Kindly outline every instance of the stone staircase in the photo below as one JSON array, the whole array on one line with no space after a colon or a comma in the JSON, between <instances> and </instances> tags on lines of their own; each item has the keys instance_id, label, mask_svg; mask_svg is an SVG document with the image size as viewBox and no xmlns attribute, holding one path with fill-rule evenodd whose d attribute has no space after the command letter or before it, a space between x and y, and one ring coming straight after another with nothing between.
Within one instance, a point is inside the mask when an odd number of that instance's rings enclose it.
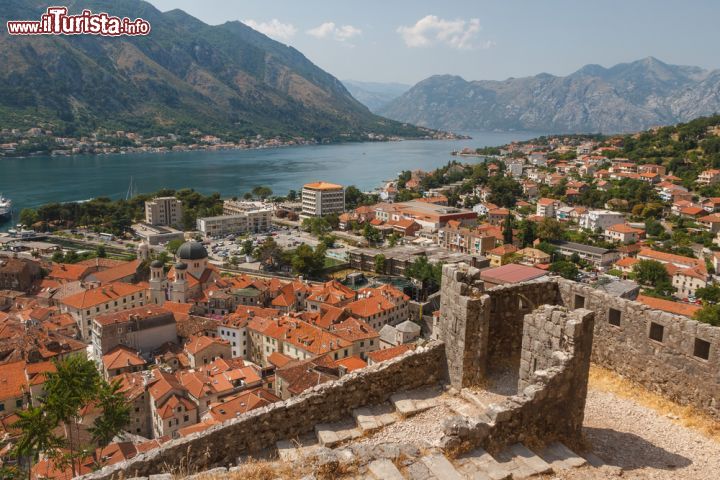
<instances>
[{"instance_id":1,"label":"stone staircase","mask_svg":"<svg viewBox=\"0 0 720 480\"><path fill-rule=\"evenodd\" d=\"M437 389L425 389L394 394L388 404L358 408L352 412L352 418L340 422L316 425L314 434L293 441L285 440L276 443L280 460L295 462L307 458L323 456L337 462L358 465L359 474L353 478L373 478L379 480L458 480L462 479L487 480L525 479L581 467L591 467L602 460L593 456L592 460L581 457L559 442L554 442L536 452L519 443L512 445L494 456L479 448L453 459L446 457L440 449L433 447L416 447L416 455L363 455L363 459L357 456L353 441L369 436L396 422L401 422L414 415L433 408L439 404L441 391ZM463 390L459 396L460 401L452 402L452 410L461 415L481 417L487 407L481 399L471 391ZM423 439L407 439L416 442Z\"/></svg>"},{"instance_id":2,"label":"stone staircase","mask_svg":"<svg viewBox=\"0 0 720 480\"><path fill-rule=\"evenodd\" d=\"M440 452L429 452L407 466L400 468L389 459L378 459L368 464L368 472L371 477L380 480L390 479L427 480L519 480L558 472L587 465L586 460L573 452L562 444L557 442L549 445L540 453L536 453L520 443L511 446L494 456L481 449L477 449L451 460Z\"/></svg>"}]
</instances>

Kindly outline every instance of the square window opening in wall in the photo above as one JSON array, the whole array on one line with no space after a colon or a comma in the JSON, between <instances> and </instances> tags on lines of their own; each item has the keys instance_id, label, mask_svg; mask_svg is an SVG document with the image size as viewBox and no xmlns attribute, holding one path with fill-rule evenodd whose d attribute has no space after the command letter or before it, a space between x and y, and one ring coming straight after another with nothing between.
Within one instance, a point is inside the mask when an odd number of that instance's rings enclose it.
<instances>
[{"instance_id":1,"label":"square window opening in wall","mask_svg":"<svg viewBox=\"0 0 720 480\"><path fill-rule=\"evenodd\" d=\"M581 295L575 295L574 300L574 309L586 308L585 307L585 297Z\"/></svg>"},{"instance_id":2,"label":"square window opening in wall","mask_svg":"<svg viewBox=\"0 0 720 480\"><path fill-rule=\"evenodd\" d=\"M663 342L664 332L664 326L655 322L651 322L650 327L649 338L659 342Z\"/></svg>"},{"instance_id":3,"label":"square window opening in wall","mask_svg":"<svg viewBox=\"0 0 720 480\"><path fill-rule=\"evenodd\" d=\"M608 323L614 326L618 326L619 327L621 323L622 312L619 310L613 308L609 308L608 313Z\"/></svg>"},{"instance_id":4,"label":"square window opening in wall","mask_svg":"<svg viewBox=\"0 0 720 480\"><path fill-rule=\"evenodd\" d=\"M699 338L695 338L694 349L693 355L698 358L700 358L704 360L708 360L710 355L710 342L703 340Z\"/></svg>"}]
</instances>

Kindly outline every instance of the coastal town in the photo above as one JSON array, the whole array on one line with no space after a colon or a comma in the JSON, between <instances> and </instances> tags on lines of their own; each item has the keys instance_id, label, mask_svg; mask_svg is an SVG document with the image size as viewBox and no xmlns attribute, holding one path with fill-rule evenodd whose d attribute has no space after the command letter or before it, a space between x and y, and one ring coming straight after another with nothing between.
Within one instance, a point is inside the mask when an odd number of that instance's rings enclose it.
<instances>
[{"instance_id":1,"label":"coastal town","mask_svg":"<svg viewBox=\"0 0 720 480\"><path fill-rule=\"evenodd\" d=\"M0 157L20 157L36 155L64 156L85 154L96 155L120 153L159 153L193 151L215 151L275 148L303 145L316 145L344 141L400 141L404 137L369 132L360 137L349 134L341 135L337 138L317 138L297 136L274 136L267 138L259 134L245 138L240 138L236 135L213 134L194 129L181 133L168 133L156 135L120 130L111 131L103 129L80 136L69 134L60 134L52 130L52 126L35 126L27 129L6 128L0 129ZM469 137L446 132L424 129L426 139L447 140Z\"/></svg>"},{"instance_id":2,"label":"coastal town","mask_svg":"<svg viewBox=\"0 0 720 480\"><path fill-rule=\"evenodd\" d=\"M623 299L716 326L720 325L720 290L716 275L720 261L720 168L704 168L693 175L682 163L671 166L639 157L632 146L686 133L660 129L636 135L611 137L555 136L493 148L458 152L457 159L434 171L406 171L369 193L322 178L285 197L272 197L268 187L259 187L242 198L217 199L213 216L187 218L190 206L172 193L143 200L143 215L118 231L57 217L42 209L21 215L33 220L0 237L0 398L3 465L16 465L14 446L23 433L13 425L44 402L71 362L87 362L128 406L122 413L126 418L108 437L112 442L99 442L98 427L108 420L101 401L83 401L61 424L75 430L74 447L62 457L45 456L29 467L34 478L68 478L137 456L172 440L196 433L362 369L400 356L438 338L442 265L462 264L476 268L486 289L555 277L568 279ZM711 154L720 142L718 126L701 124L694 142L700 152ZM695 357L709 359L709 342L695 344ZM663 331L649 333L662 342Z\"/></svg>"}]
</instances>

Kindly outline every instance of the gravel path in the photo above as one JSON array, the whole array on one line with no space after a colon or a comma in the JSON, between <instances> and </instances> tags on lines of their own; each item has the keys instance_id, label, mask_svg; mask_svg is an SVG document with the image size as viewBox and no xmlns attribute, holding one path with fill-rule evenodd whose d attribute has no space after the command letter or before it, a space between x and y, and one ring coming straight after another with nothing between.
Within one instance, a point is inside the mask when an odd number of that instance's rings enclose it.
<instances>
[{"instance_id":1,"label":"gravel path","mask_svg":"<svg viewBox=\"0 0 720 480\"><path fill-rule=\"evenodd\" d=\"M609 464L623 468L622 479L720 480L720 443L696 431L682 426L653 410L611 393L590 389L585 413L584 433L595 454ZM565 479L599 480L611 477L607 470L581 469L554 477Z\"/></svg>"}]
</instances>

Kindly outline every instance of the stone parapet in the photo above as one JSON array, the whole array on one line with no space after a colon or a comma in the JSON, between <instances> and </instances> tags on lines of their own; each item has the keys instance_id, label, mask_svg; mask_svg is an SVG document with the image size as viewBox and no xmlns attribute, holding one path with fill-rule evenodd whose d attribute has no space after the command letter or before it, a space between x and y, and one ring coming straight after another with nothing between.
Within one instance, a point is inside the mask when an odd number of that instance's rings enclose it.
<instances>
[{"instance_id":1,"label":"stone parapet","mask_svg":"<svg viewBox=\"0 0 720 480\"><path fill-rule=\"evenodd\" d=\"M447 451L456 453L480 447L494 453L513 443L547 441L558 439L570 444L576 443L580 438L585 404L593 334L593 312L586 310L569 311L561 306L542 306L525 317L522 347L522 359L519 383L520 393L499 404L494 404L477 417L454 417L446 420L443 446Z\"/></svg>"},{"instance_id":2,"label":"stone parapet","mask_svg":"<svg viewBox=\"0 0 720 480\"><path fill-rule=\"evenodd\" d=\"M199 471L215 467L236 464L239 456L274 446L278 440L295 438L312 430L318 424L336 421L351 415L352 410L362 406L385 402L395 392L436 384L442 380L439 374L444 370L444 346L439 342L433 342L396 358L348 374L336 381L321 384L296 397L254 410L202 432L172 441L157 449L81 477L85 480L108 480L161 473L169 467L177 465L192 465L194 469Z\"/></svg>"}]
</instances>

